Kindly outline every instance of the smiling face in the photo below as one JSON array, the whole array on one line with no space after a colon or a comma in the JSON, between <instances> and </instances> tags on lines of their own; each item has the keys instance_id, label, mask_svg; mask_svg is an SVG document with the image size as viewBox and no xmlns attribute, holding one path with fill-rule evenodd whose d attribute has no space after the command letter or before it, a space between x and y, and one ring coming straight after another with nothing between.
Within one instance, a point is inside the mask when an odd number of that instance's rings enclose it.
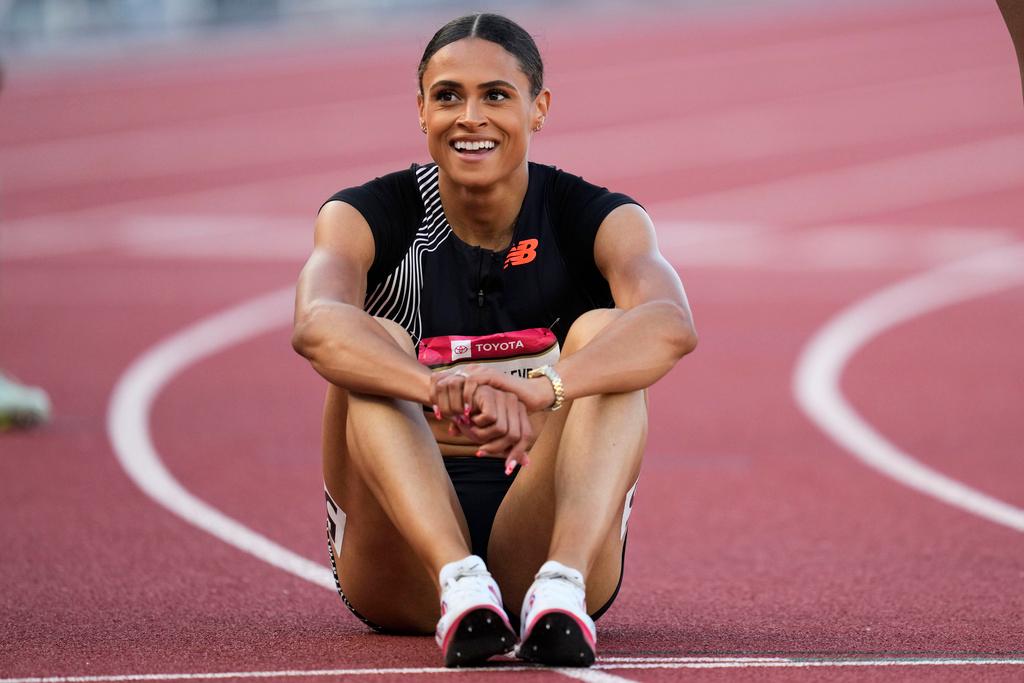
<instances>
[{"instance_id":1,"label":"smiling face","mask_svg":"<svg viewBox=\"0 0 1024 683\"><path fill-rule=\"evenodd\" d=\"M431 57L422 78L423 91L418 100L421 123L426 125L429 153L452 182L469 187L483 187L498 183L524 169L532 131L544 121L551 95L545 88L536 98L531 96L529 79L520 67L516 57L494 42L477 38L467 38L447 44Z\"/></svg>"}]
</instances>

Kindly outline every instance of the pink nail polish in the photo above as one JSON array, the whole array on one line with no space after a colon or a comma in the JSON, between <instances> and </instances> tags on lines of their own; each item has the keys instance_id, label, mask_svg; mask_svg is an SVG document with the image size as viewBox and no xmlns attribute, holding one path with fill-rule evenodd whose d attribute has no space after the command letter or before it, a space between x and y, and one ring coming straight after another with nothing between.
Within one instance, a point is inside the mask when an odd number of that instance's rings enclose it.
<instances>
[{"instance_id":1,"label":"pink nail polish","mask_svg":"<svg viewBox=\"0 0 1024 683\"><path fill-rule=\"evenodd\" d=\"M511 459L506 465L505 472L506 476L511 475L515 468L517 463L516 459Z\"/></svg>"},{"instance_id":2,"label":"pink nail polish","mask_svg":"<svg viewBox=\"0 0 1024 683\"><path fill-rule=\"evenodd\" d=\"M486 452L481 449L476 452L476 457L482 457L486 455Z\"/></svg>"},{"instance_id":3,"label":"pink nail polish","mask_svg":"<svg viewBox=\"0 0 1024 683\"><path fill-rule=\"evenodd\" d=\"M471 412L471 408L470 404L464 404L464 416L468 418L469 417Z\"/></svg>"},{"instance_id":4,"label":"pink nail polish","mask_svg":"<svg viewBox=\"0 0 1024 683\"><path fill-rule=\"evenodd\" d=\"M438 405L435 404L432 406L434 415L437 420L441 420L442 416Z\"/></svg>"}]
</instances>

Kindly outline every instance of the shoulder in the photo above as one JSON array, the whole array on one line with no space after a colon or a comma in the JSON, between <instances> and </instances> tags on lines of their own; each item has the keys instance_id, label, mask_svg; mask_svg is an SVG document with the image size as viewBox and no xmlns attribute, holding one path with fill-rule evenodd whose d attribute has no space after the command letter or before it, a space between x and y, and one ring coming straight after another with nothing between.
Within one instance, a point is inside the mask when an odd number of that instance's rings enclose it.
<instances>
[{"instance_id":1,"label":"shoulder","mask_svg":"<svg viewBox=\"0 0 1024 683\"><path fill-rule=\"evenodd\" d=\"M636 200L625 194L611 191L605 187L589 182L582 177L553 166L531 164L531 183L535 177L543 188L544 202L557 234L571 235L577 243L591 245L599 229L612 212L624 205L639 204Z\"/></svg>"},{"instance_id":2,"label":"shoulder","mask_svg":"<svg viewBox=\"0 0 1024 683\"><path fill-rule=\"evenodd\" d=\"M355 249L371 264L370 275L373 281L399 262L417 230L424 214L424 199L432 176L436 185L436 168L433 164L422 166L414 164L407 169L380 176L361 185L346 188L335 193L321 206L317 221L318 245L322 236L324 243L341 240L342 244L335 242L337 248Z\"/></svg>"},{"instance_id":3,"label":"shoulder","mask_svg":"<svg viewBox=\"0 0 1024 683\"><path fill-rule=\"evenodd\" d=\"M390 255L393 250L401 250L405 242L415 234L424 214L424 190L431 174L436 178L436 170L432 171L433 165L423 166L413 164L410 168L380 176L361 185L346 188L335 193L322 205L319 213L322 218L326 214L349 215L353 212L360 216L373 235L377 256Z\"/></svg>"},{"instance_id":4,"label":"shoulder","mask_svg":"<svg viewBox=\"0 0 1024 683\"><path fill-rule=\"evenodd\" d=\"M422 208L419 180L428 173L433 164L424 166L413 164L408 168L379 176L363 184L342 189L331 195L321 206L321 211L326 204L336 201L349 204L358 210L369 220L371 216L366 216L367 209L398 205L408 209Z\"/></svg>"},{"instance_id":5,"label":"shoulder","mask_svg":"<svg viewBox=\"0 0 1024 683\"><path fill-rule=\"evenodd\" d=\"M605 214L620 205L628 203L639 204L636 200L624 194L611 191L605 187L588 181L581 176L564 170L552 165L530 163L531 179L536 178L539 184L544 187L546 200L558 208L570 208L576 211L595 204L598 211Z\"/></svg>"},{"instance_id":6,"label":"shoulder","mask_svg":"<svg viewBox=\"0 0 1024 683\"><path fill-rule=\"evenodd\" d=\"M529 167L531 182L535 182L545 190L545 195L549 198L556 198L574 189L578 189L581 185L589 185L581 177L568 172L553 165L530 162Z\"/></svg>"},{"instance_id":7,"label":"shoulder","mask_svg":"<svg viewBox=\"0 0 1024 683\"><path fill-rule=\"evenodd\" d=\"M561 189L594 189L607 191L607 189L589 182L581 176L553 165L529 162L531 178L537 178L550 188Z\"/></svg>"}]
</instances>

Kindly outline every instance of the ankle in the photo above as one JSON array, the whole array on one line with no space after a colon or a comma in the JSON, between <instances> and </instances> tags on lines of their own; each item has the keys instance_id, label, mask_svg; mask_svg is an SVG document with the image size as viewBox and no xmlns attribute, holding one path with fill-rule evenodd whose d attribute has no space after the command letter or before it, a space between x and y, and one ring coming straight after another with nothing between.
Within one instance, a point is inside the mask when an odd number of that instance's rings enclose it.
<instances>
[{"instance_id":1,"label":"ankle","mask_svg":"<svg viewBox=\"0 0 1024 683\"><path fill-rule=\"evenodd\" d=\"M586 564L571 556L565 555L552 555L541 567L537 572L557 571L577 578L585 584L589 568Z\"/></svg>"},{"instance_id":2,"label":"ankle","mask_svg":"<svg viewBox=\"0 0 1024 683\"><path fill-rule=\"evenodd\" d=\"M475 557L470 551L468 547L461 544L447 544L441 548L433 548L431 554L427 559L427 567L436 584L440 588L442 584L439 581L439 577L443 569L450 565L461 562L470 557Z\"/></svg>"},{"instance_id":3,"label":"ankle","mask_svg":"<svg viewBox=\"0 0 1024 683\"><path fill-rule=\"evenodd\" d=\"M482 571L487 572L486 564L479 556L470 554L444 564L437 572L438 582L439 586L443 589L447 582L453 579L461 573L472 571Z\"/></svg>"}]
</instances>

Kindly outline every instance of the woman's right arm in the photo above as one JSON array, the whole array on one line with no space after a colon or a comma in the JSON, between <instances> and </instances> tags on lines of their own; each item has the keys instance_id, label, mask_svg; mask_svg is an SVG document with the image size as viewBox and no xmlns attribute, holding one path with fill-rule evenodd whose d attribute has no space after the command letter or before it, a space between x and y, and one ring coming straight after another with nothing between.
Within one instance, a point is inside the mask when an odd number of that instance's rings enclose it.
<instances>
[{"instance_id":1,"label":"woman's right arm","mask_svg":"<svg viewBox=\"0 0 1024 683\"><path fill-rule=\"evenodd\" d=\"M329 382L349 390L410 400L425 404L430 404L430 371L409 354L375 319L363 310L367 273L374 259L374 239L369 226L360 212L345 202L331 201L323 207L316 221L314 250L302 270L298 280L292 343L295 350L310 361L315 370Z\"/></svg>"},{"instance_id":2,"label":"woman's right arm","mask_svg":"<svg viewBox=\"0 0 1024 683\"><path fill-rule=\"evenodd\" d=\"M297 352L309 360L316 371L329 382L348 390L414 401L424 405L431 405L431 371L416 360L371 316L363 310L367 273L374 259L375 247L372 233L364 217L353 206L334 200L323 207L316 221L314 250L301 272L298 283L292 344ZM526 411L515 395L488 387L473 396L472 417L462 427L463 432L481 447L481 452L520 462L526 462L526 450L532 442L532 433Z\"/></svg>"}]
</instances>

